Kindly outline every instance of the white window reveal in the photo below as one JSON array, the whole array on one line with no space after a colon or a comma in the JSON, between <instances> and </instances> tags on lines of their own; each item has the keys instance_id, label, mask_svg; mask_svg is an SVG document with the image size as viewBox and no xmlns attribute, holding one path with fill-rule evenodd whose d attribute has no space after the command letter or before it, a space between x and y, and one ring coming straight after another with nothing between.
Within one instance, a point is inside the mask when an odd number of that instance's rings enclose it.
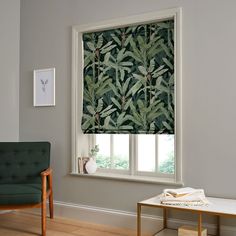
<instances>
[{"instance_id":1,"label":"white window reveal","mask_svg":"<svg viewBox=\"0 0 236 236\"><path fill-rule=\"evenodd\" d=\"M181 160L182 127L181 92L181 33L181 8L156 12L82 26L74 26L72 33L72 174L77 174L81 171L78 166L78 158L88 158L91 150L96 144L100 147L95 159L99 169L91 177L114 178L143 181L178 183L182 181Z\"/></svg>"}]
</instances>

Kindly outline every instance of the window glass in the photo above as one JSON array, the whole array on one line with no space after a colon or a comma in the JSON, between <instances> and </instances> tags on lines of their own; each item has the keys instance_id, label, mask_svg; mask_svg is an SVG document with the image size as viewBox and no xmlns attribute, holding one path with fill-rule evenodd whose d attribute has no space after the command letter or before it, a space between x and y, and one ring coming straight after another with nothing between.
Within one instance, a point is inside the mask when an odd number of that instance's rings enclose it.
<instances>
[{"instance_id":1,"label":"window glass","mask_svg":"<svg viewBox=\"0 0 236 236\"><path fill-rule=\"evenodd\" d=\"M129 135L127 134L116 134L114 135L113 136L113 167L116 169L125 169L125 170L129 169Z\"/></svg>"},{"instance_id":2,"label":"window glass","mask_svg":"<svg viewBox=\"0 0 236 236\"><path fill-rule=\"evenodd\" d=\"M108 134L98 134L100 135L96 135L96 144L99 145L99 151L97 155L96 160L99 169L100 168L110 168L111 166L110 153L111 151L110 146L110 135Z\"/></svg>"},{"instance_id":3,"label":"window glass","mask_svg":"<svg viewBox=\"0 0 236 236\"><path fill-rule=\"evenodd\" d=\"M131 137L127 134L96 134L96 142L99 146L99 151L97 155L96 160L99 169L104 169L129 170L135 162L130 162L130 154L133 155L133 159L135 159L137 164L135 168L136 171L153 173L174 174L175 168L174 135L163 135L165 134L157 135L144 134L136 135ZM130 138L134 141L136 148L136 152L132 153L130 142Z\"/></svg>"},{"instance_id":4,"label":"window glass","mask_svg":"<svg viewBox=\"0 0 236 236\"><path fill-rule=\"evenodd\" d=\"M155 142L155 135L148 135L144 134L142 135L138 135L137 138L138 140L137 145L138 167L138 171L143 171L154 172L156 167L155 168L156 163L156 159L155 148L156 147Z\"/></svg>"},{"instance_id":5,"label":"window glass","mask_svg":"<svg viewBox=\"0 0 236 236\"><path fill-rule=\"evenodd\" d=\"M174 157L174 135L167 135L161 134L163 135L158 135L158 164L159 170L161 173L165 173L172 174L174 173L175 166L174 165L175 162Z\"/></svg>"}]
</instances>

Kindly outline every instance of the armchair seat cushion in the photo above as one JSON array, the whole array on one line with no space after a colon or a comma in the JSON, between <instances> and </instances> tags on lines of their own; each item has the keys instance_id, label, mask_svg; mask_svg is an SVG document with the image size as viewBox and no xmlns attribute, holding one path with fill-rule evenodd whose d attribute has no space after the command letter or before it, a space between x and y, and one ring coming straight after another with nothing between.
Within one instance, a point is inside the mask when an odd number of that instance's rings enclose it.
<instances>
[{"instance_id":1,"label":"armchair seat cushion","mask_svg":"<svg viewBox=\"0 0 236 236\"><path fill-rule=\"evenodd\" d=\"M41 196L41 184L0 184L0 205L11 205L36 204L41 202L42 201Z\"/></svg>"}]
</instances>

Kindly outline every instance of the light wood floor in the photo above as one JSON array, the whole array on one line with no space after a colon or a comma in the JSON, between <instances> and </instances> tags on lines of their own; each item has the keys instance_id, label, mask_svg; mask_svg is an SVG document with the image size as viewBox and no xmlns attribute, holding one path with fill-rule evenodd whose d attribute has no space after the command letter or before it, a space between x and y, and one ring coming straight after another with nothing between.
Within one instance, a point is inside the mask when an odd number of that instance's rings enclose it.
<instances>
[{"instance_id":1,"label":"light wood floor","mask_svg":"<svg viewBox=\"0 0 236 236\"><path fill-rule=\"evenodd\" d=\"M115 228L107 226L101 225L92 224L69 219L56 218L54 219L47 219L47 236L136 236L136 232L128 229ZM41 231L40 224L40 216L32 213L21 211L15 211L10 213L0 214L0 236L39 236ZM150 235L144 234L146 236Z\"/></svg>"}]
</instances>

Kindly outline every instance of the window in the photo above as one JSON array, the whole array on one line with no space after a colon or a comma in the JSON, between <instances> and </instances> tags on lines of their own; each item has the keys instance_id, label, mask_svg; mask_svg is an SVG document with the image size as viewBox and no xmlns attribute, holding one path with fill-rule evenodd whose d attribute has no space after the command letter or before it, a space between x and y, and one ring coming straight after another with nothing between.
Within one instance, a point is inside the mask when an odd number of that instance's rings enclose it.
<instances>
[{"instance_id":1,"label":"window","mask_svg":"<svg viewBox=\"0 0 236 236\"><path fill-rule=\"evenodd\" d=\"M97 134L93 135L92 142L95 144L99 145L99 151L96 160L100 172L119 173L137 175L154 176L158 176L173 177L175 173L174 135L148 135L142 134L138 135L118 134Z\"/></svg>"},{"instance_id":2,"label":"window","mask_svg":"<svg viewBox=\"0 0 236 236\"><path fill-rule=\"evenodd\" d=\"M113 20L105 22L81 26L74 26L72 32L72 134L72 173L78 173L78 168L77 157L87 157L92 145L99 144L100 150L97 157L97 161L99 168L97 175L109 177L113 175L126 176L135 176L146 181L145 178L150 177L150 181L161 181L167 178L174 182L181 182L182 178L181 173L181 142L182 118L181 101L182 101L181 92L181 9L170 9L161 11L149 13L143 15ZM83 34L89 32L100 31L123 26L154 22L164 19L174 19L174 30L172 31L174 35L174 65L170 65L166 59L165 62L167 67L172 67L174 82L174 94L173 99L175 106L173 111L174 119L172 119L174 126L174 132L167 134L133 134L104 134L97 132L97 126L91 132L83 133L88 127L88 123L84 119L84 125L81 129L83 110L83 97L84 67ZM117 122L111 126L107 125L111 120L106 109L101 110L103 103L102 98L100 98L94 107L88 107L90 114L88 117L95 122L100 119L96 114L103 111L102 118L104 118L103 128L107 126L113 129L117 128L126 128L127 132L134 126L128 125L121 125L117 126ZM136 100L136 96L143 99L143 93L136 91L144 85L139 84L140 86L133 88L132 94L132 99ZM142 66L138 66L138 73L144 74L141 78L151 79L150 74L151 68L148 69L149 72L145 71ZM149 120L150 126L148 126L151 132L155 131L151 120L156 118L150 115ZM153 97L157 95L156 90L146 94L151 101ZM141 102L134 107L130 107L134 113L137 108L144 109ZM161 128L161 131L169 128L168 124L161 119L162 124L166 127ZM121 71L116 73L120 79L125 74ZM139 127L142 123L137 116L136 123ZM106 70L98 64L100 71L106 72ZM131 96L128 88L121 90L127 93ZM111 99L117 108L120 106L116 101ZM117 120L122 118L122 114L116 114ZM149 81L150 89L155 85ZM118 109L112 108L113 115ZM97 122L99 127L99 131L101 131L101 124ZM160 80L157 79L156 84L160 85ZM120 100L127 103L132 100ZM94 76L101 75L97 71ZM92 53L98 53L96 48ZM169 96L162 97L168 100ZM131 64L127 63L123 66L128 66ZM168 95L168 89L164 92ZM113 85L114 94L116 89ZM109 73L105 76L112 76ZM97 134L92 134L94 130ZM108 57L103 60L107 61Z\"/></svg>"},{"instance_id":3,"label":"window","mask_svg":"<svg viewBox=\"0 0 236 236\"><path fill-rule=\"evenodd\" d=\"M98 135L94 135L95 143L99 145L99 151L96 159L98 166L101 170L120 170L125 171L129 170L129 146L130 148L129 141L129 135L123 134L118 135L112 134L96 134Z\"/></svg>"}]
</instances>

